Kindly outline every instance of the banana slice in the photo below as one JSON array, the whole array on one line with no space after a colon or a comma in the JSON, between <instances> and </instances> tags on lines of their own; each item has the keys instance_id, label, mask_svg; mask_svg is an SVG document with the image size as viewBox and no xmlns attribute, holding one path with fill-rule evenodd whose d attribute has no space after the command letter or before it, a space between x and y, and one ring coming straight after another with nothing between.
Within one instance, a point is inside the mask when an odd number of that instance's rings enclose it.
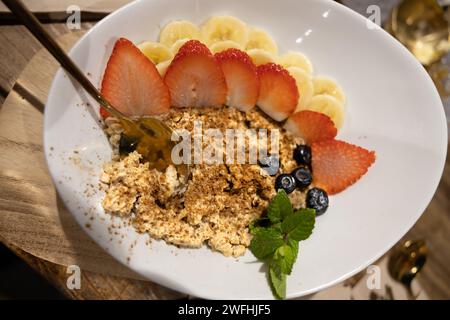
<instances>
[{"instance_id":1,"label":"banana slice","mask_svg":"<svg viewBox=\"0 0 450 320\"><path fill-rule=\"evenodd\" d=\"M346 99L345 94L344 94L342 89L335 80L325 76L317 76L313 78L314 90L314 95L320 95L324 94L332 96L339 100L343 105L345 105Z\"/></svg>"},{"instance_id":2,"label":"banana slice","mask_svg":"<svg viewBox=\"0 0 450 320\"><path fill-rule=\"evenodd\" d=\"M231 40L226 40L224 41L220 41L215 43L210 46L210 50L213 54L226 50L230 48L235 48L241 50L242 50L242 46L239 44Z\"/></svg>"},{"instance_id":3,"label":"banana slice","mask_svg":"<svg viewBox=\"0 0 450 320\"><path fill-rule=\"evenodd\" d=\"M344 108L341 102L335 98L331 96L327 95L314 95L305 109L315 111L320 112L330 117L334 123L337 129L339 129L342 127L344 120Z\"/></svg>"},{"instance_id":4,"label":"banana slice","mask_svg":"<svg viewBox=\"0 0 450 320\"><path fill-rule=\"evenodd\" d=\"M138 47L141 51L145 55L155 64L168 60L172 58L172 55L168 47L160 43L159 43L147 41L138 45Z\"/></svg>"},{"instance_id":5,"label":"banana slice","mask_svg":"<svg viewBox=\"0 0 450 320\"><path fill-rule=\"evenodd\" d=\"M245 23L238 19L234 17L230 16L213 16L202 25L200 31L201 35L201 39L209 46L217 42L227 40L231 40L237 43L242 47L245 48L248 40L248 29Z\"/></svg>"},{"instance_id":6,"label":"banana slice","mask_svg":"<svg viewBox=\"0 0 450 320\"><path fill-rule=\"evenodd\" d=\"M164 77L167 70L172 61L173 60L166 60L166 61L158 63L156 66L156 67L158 71L162 78L163 77Z\"/></svg>"},{"instance_id":7,"label":"banana slice","mask_svg":"<svg viewBox=\"0 0 450 320\"><path fill-rule=\"evenodd\" d=\"M313 67L311 61L303 54L299 52L292 52L292 51L283 55L278 58L277 63L281 65L286 68L293 67L299 67L306 71L307 73L312 74L313 70Z\"/></svg>"},{"instance_id":8,"label":"banana slice","mask_svg":"<svg viewBox=\"0 0 450 320\"><path fill-rule=\"evenodd\" d=\"M248 40L246 48L247 50L254 49L262 49L268 51L274 55L278 55L278 48L275 42L269 34L263 30L258 28L250 28L249 33Z\"/></svg>"},{"instance_id":9,"label":"banana slice","mask_svg":"<svg viewBox=\"0 0 450 320\"><path fill-rule=\"evenodd\" d=\"M176 41L170 48L170 50L173 56L175 56L178 52L181 47L188 41L192 39L187 38L183 38Z\"/></svg>"},{"instance_id":10,"label":"banana slice","mask_svg":"<svg viewBox=\"0 0 450 320\"><path fill-rule=\"evenodd\" d=\"M310 101L313 96L314 90L313 82L311 75L302 69L298 67L289 67L287 69L290 74L296 81L297 86L299 93L300 98L297 107L296 111L298 111L305 108Z\"/></svg>"},{"instance_id":11,"label":"banana slice","mask_svg":"<svg viewBox=\"0 0 450 320\"><path fill-rule=\"evenodd\" d=\"M247 53L251 58L254 64L257 66L271 62L275 62L276 59L274 55L273 55L269 52L262 49L251 49L247 51Z\"/></svg>"},{"instance_id":12,"label":"banana slice","mask_svg":"<svg viewBox=\"0 0 450 320\"><path fill-rule=\"evenodd\" d=\"M188 21L182 20L180 21L173 21L167 24L161 31L159 37L159 42L167 46L167 47L171 47L177 40L186 38L189 39L200 39L200 32L198 26Z\"/></svg>"}]
</instances>

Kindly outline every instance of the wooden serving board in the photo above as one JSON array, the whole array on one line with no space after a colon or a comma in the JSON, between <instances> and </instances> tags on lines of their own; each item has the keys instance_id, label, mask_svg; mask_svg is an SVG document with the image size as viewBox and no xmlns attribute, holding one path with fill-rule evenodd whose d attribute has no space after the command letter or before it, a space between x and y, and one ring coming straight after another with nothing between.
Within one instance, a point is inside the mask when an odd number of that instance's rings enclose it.
<instances>
[{"instance_id":1,"label":"wooden serving board","mask_svg":"<svg viewBox=\"0 0 450 320\"><path fill-rule=\"evenodd\" d=\"M35 55L21 74L0 110L0 239L10 246L16 247L33 256L62 266L77 265L84 271L116 277L139 280L142 278L115 260L91 240L78 225L57 195L47 169L42 146L43 112L48 90L58 66L57 62L43 49ZM145 289L147 298L177 298L186 296L146 281ZM59 39L59 43L66 49L70 48L83 33L69 33Z\"/></svg>"}]
</instances>

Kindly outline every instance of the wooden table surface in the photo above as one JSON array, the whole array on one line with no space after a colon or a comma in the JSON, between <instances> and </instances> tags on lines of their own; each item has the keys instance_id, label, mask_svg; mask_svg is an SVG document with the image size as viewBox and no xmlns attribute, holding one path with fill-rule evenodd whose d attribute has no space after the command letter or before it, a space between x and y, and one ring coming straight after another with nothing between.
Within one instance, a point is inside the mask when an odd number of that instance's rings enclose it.
<instances>
[{"instance_id":1,"label":"wooden table surface","mask_svg":"<svg viewBox=\"0 0 450 320\"><path fill-rule=\"evenodd\" d=\"M421 218L405 237L409 239L425 238L430 250L429 259L424 270L419 278L420 284L432 299L450 299L450 293L450 193L450 157L447 156L446 168L441 182L434 198ZM7 246L69 298L78 299L151 299L163 297L168 298L182 298L187 296L175 293L171 294L157 292L161 288L149 282L102 275L91 272L82 272L83 287L79 290L69 290L66 285L67 278L66 267L37 258L6 242ZM0 32L0 84L0 107L11 90L15 90L14 83L20 73L36 52L42 48L38 42L21 26L13 25L0 25ZM54 36L59 36L71 31L62 23L45 24L46 29ZM88 29L93 26L93 23L82 23L82 29ZM0 191L0 201L8 199L2 199L2 194Z\"/></svg>"}]
</instances>

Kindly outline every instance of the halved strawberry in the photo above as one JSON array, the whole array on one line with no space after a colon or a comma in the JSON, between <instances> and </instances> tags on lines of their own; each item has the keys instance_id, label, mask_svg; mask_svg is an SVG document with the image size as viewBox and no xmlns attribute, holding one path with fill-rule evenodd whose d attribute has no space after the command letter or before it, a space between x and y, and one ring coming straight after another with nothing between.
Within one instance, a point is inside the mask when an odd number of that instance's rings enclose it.
<instances>
[{"instance_id":1,"label":"halved strawberry","mask_svg":"<svg viewBox=\"0 0 450 320\"><path fill-rule=\"evenodd\" d=\"M200 107L218 107L223 105L226 100L227 89L225 79L222 71L215 58L206 46L197 40L189 40L180 49L168 68L164 78L164 80L170 91L172 106L179 107L189 107L193 106Z\"/></svg>"},{"instance_id":2,"label":"halved strawberry","mask_svg":"<svg viewBox=\"0 0 450 320\"><path fill-rule=\"evenodd\" d=\"M338 193L342 191L360 179L367 171L370 166L374 163L376 156L374 151L369 151L361 147L337 140L326 140L315 142L311 145L313 180L314 184L326 190L330 195Z\"/></svg>"},{"instance_id":3,"label":"halved strawberry","mask_svg":"<svg viewBox=\"0 0 450 320\"><path fill-rule=\"evenodd\" d=\"M323 140L334 139L337 134L337 130L332 120L326 115L322 113L317 112L308 110L304 110L293 114L288 118L285 124L285 129L291 132L295 135L299 136L303 138L307 144Z\"/></svg>"},{"instance_id":4,"label":"halved strawberry","mask_svg":"<svg viewBox=\"0 0 450 320\"><path fill-rule=\"evenodd\" d=\"M111 104L126 115L131 116L143 116L160 114L168 111L170 107L170 99L169 90L162 80L154 64L130 41L124 38L120 38L116 42L105 71L101 87L101 93Z\"/></svg>"},{"instance_id":5,"label":"halved strawberry","mask_svg":"<svg viewBox=\"0 0 450 320\"><path fill-rule=\"evenodd\" d=\"M260 91L257 105L268 115L276 121L281 121L285 119L295 111L299 99L299 95L295 80L289 73L288 71L281 66L273 63L269 63L258 66L257 70L260 81Z\"/></svg>"},{"instance_id":6,"label":"halved strawberry","mask_svg":"<svg viewBox=\"0 0 450 320\"><path fill-rule=\"evenodd\" d=\"M259 80L256 67L247 53L235 48L231 48L224 51L214 54L224 74L228 91L226 104L231 107L234 107L244 112L253 108L256 104L259 94Z\"/></svg>"}]
</instances>

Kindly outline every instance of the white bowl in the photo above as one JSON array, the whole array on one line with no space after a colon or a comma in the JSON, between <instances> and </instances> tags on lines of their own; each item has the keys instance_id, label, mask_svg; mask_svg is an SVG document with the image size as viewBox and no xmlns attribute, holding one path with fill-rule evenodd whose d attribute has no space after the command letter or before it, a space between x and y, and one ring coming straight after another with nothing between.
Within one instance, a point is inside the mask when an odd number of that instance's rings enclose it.
<instances>
[{"instance_id":1,"label":"white bowl","mask_svg":"<svg viewBox=\"0 0 450 320\"><path fill-rule=\"evenodd\" d=\"M324 74L336 78L348 95L347 119L337 138L377 151L377 161L360 181L340 194L331 197L331 204L327 213L317 219L316 227L311 238L300 244L299 258L287 283L287 298L309 294L339 282L361 270L385 253L413 226L431 200L442 174L447 146L447 130L442 104L434 85L423 68L405 48L385 32L351 10L332 1L318 0L279 0L275 1L241 0L212 1L206 0L149 0L133 2L110 15L94 26L69 53L83 70L90 73L92 81L98 85L114 43L118 37L125 37L136 43L149 39L156 40L161 26L172 20L185 18L199 24L213 14L231 14L252 25L262 27L270 32L279 45L280 51L300 50L312 59L316 74ZM130 227L120 229L125 239L119 235L111 236L107 230L112 220L101 207L102 194L97 187L102 164L110 159L111 151L106 138L87 108L78 104L89 101L96 106L79 87L73 84L60 69L52 84L45 110L45 151L50 171L60 196L75 218L91 237L117 259L150 280L182 292L205 298L242 298L257 299L272 298L264 270L250 252L240 259L227 258L204 247L200 249L179 249L157 240L146 246L147 236L138 234ZM93 222L88 220L90 214L96 218ZM89 221L91 228L84 227ZM129 246L136 241L134 249Z\"/></svg>"}]
</instances>

